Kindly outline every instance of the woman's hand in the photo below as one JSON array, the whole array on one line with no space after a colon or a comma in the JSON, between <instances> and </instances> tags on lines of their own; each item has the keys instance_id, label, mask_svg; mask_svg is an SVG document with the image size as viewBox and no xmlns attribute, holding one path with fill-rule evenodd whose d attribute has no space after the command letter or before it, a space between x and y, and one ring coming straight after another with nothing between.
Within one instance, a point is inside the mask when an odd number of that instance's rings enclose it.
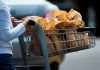
<instances>
[{"instance_id":1,"label":"woman's hand","mask_svg":"<svg viewBox=\"0 0 100 70\"><path fill-rule=\"evenodd\" d=\"M25 17L22 21L22 22L26 27L28 24L29 20L32 20L31 16L29 16Z\"/></svg>"},{"instance_id":2,"label":"woman's hand","mask_svg":"<svg viewBox=\"0 0 100 70\"><path fill-rule=\"evenodd\" d=\"M11 21L13 25L14 26L18 25L14 22L17 21L18 21L15 17L11 17Z\"/></svg>"}]
</instances>

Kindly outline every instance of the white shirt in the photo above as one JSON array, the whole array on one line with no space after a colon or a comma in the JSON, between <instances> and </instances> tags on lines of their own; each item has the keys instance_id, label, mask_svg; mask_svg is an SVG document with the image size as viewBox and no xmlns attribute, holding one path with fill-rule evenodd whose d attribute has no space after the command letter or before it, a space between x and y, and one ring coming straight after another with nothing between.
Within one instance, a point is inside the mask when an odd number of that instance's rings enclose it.
<instances>
[{"instance_id":1,"label":"white shirt","mask_svg":"<svg viewBox=\"0 0 100 70\"><path fill-rule=\"evenodd\" d=\"M25 32L25 26L21 23L15 27L13 29L13 26L11 22L11 16L9 7L4 3L0 0L0 54L4 54L5 53L9 54L13 54L12 51L13 48L10 42L12 39L16 38L21 35L21 34Z\"/></svg>"}]
</instances>

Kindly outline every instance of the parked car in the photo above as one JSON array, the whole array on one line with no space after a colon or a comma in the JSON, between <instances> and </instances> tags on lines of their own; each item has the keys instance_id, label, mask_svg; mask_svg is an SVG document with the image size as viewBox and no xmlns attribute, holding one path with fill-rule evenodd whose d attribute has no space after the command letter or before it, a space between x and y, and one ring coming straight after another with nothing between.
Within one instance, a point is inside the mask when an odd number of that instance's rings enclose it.
<instances>
[{"instance_id":1,"label":"parked car","mask_svg":"<svg viewBox=\"0 0 100 70\"><path fill-rule=\"evenodd\" d=\"M4 2L10 6L10 8L12 16L19 18L32 15L37 16L43 16L47 13L51 12L53 10L58 10L59 9L58 6L55 5L45 0L3 0Z\"/></svg>"},{"instance_id":2,"label":"parked car","mask_svg":"<svg viewBox=\"0 0 100 70\"><path fill-rule=\"evenodd\" d=\"M59 9L58 6L55 5L47 1L43 0L3 0L7 5L8 3L9 8L10 6L10 11L12 16L17 18L20 19L26 16L30 16L34 15L35 16L39 16L44 17L44 15L54 10L58 10ZM14 54L13 55L14 64L16 65L20 65L24 64L23 61L22 55L20 47L21 47L19 43L19 39L17 38L13 40L12 39L13 51ZM27 60L28 64L32 64L30 65L37 64L35 65L40 64L44 64L43 57L33 56L35 57L27 57ZM53 57L53 61L52 58L48 58L50 59L50 63L57 60L57 63L61 62L61 57L60 56L57 56Z\"/></svg>"}]
</instances>

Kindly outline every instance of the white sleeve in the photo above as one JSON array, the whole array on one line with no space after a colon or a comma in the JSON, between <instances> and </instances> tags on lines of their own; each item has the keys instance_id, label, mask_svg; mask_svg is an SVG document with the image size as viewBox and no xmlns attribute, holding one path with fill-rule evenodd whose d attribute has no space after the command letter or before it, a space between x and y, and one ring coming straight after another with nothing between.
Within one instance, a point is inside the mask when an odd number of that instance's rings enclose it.
<instances>
[{"instance_id":1,"label":"white sleeve","mask_svg":"<svg viewBox=\"0 0 100 70\"><path fill-rule=\"evenodd\" d=\"M0 32L0 34L1 38L5 41L9 41L13 39L18 37L19 36L23 33L25 32L25 27L21 22L20 24L13 28L8 30L9 29L5 29Z\"/></svg>"}]
</instances>

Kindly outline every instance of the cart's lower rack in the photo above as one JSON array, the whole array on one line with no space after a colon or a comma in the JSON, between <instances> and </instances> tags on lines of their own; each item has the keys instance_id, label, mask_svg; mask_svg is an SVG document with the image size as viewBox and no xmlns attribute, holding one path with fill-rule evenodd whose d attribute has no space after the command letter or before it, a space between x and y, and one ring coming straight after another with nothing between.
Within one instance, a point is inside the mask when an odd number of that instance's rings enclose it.
<instances>
[{"instance_id":1,"label":"cart's lower rack","mask_svg":"<svg viewBox=\"0 0 100 70\"><path fill-rule=\"evenodd\" d=\"M94 38L95 40L95 36L89 39L92 39L89 41L93 41L87 44L81 45L83 44L79 44L76 46L70 47L70 46L64 49L52 51L47 53L49 54L58 55L62 54L60 55L68 53L75 52L87 49L92 48L95 46L95 42ZM71 41L66 41L66 43L69 43ZM48 55L51 56L53 55ZM80 39L79 41L81 41Z\"/></svg>"},{"instance_id":2,"label":"cart's lower rack","mask_svg":"<svg viewBox=\"0 0 100 70\"><path fill-rule=\"evenodd\" d=\"M90 31L83 31L85 30L80 31L76 29L57 29L55 30L44 30L45 40L46 40L46 44L48 51L49 56L61 55L67 53L74 52L82 50L91 48L95 46L95 38L94 33L93 33ZM26 33L26 35L29 35L24 37L27 39L25 40L27 45L26 48L26 49L28 52L28 54L32 54L40 56L42 55L41 50L41 44L39 40L38 32L35 27L30 28L32 29L31 32Z\"/></svg>"}]
</instances>

